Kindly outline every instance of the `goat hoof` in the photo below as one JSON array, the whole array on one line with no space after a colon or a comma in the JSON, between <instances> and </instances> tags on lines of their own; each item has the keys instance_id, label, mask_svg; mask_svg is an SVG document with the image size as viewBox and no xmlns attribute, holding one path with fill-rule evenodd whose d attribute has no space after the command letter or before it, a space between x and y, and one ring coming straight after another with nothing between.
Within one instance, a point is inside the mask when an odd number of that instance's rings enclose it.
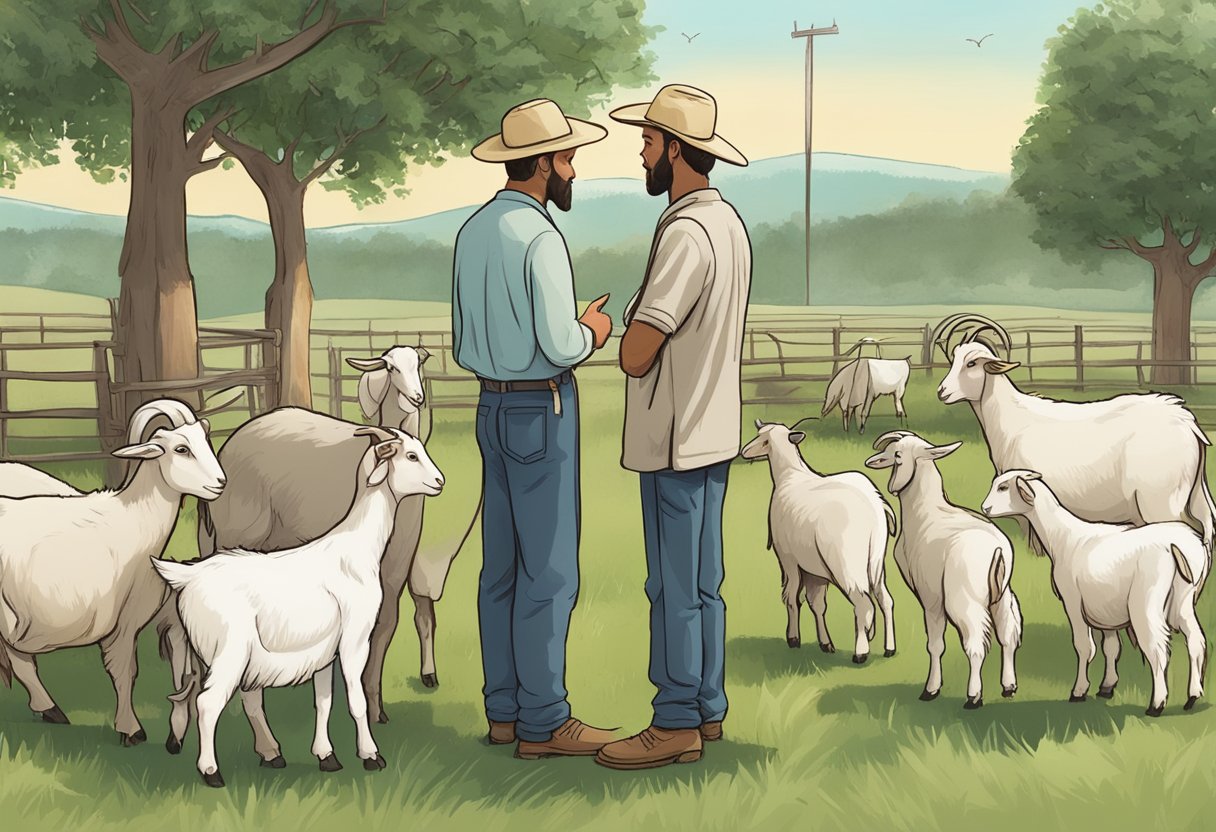
<instances>
[{"instance_id":1,"label":"goat hoof","mask_svg":"<svg viewBox=\"0 0 1216 832\"><path fill-rule=\"evenodd\" d=\"M853 654L852 660L854 664L865 664L868 658L868 654L858 655L860 654Z\"/></svg>"},{"instance_id":2,"label":"goat hoof","mask_svg":"<svg viewBox=\"0 0 1216 832\"><path fill-rule=\"evenodd\" d=\"M973 710L981 708L983 705L982 695L973 699L969 697L964 704L964 709Z\"/></svg>"},{"instance_id":3,"label":"goat hoof","mask_svg":"<svg viewBox=\"0 0 1216 832\"><path fill-rule=\"evenodd\" d=\"M919 699L926 702L935 700L940 694L940 688L937 691L931 692L926 689L920 694Z\"/></svg>"},{"instance_id":4,"label":"goat hoof","mask_svg":"<svg viewBox=\"0 0 1216 832\"><path fill-rule=\"evenodd\" d=\"M835 649L834 644L830 643L825 644L821 643L819 648L825 653L835 653Z\"/></svg>"},{"instance_id":5,"label":"goat hoof","mask_svg":"<svg viewBox=\"0 0 1216 832\"><path fill-rule=\"evenodd\" d=\"M66 725L70 724L69 720L62 710L56 704L51 709L37 713L45 723Z\"/></svg>"},{"instance_id":6,"label":"goat hoof","mask_svg":"<svg viewBox=\"0 0 1216 832\"><path fill-rule=\"evenodd\" d=\"M286 767L286 762L284 757L281 754L272 759L261 759L260 764L261 767L276 769L282 769Z\"/></svg>"},{"instance_id":7,"label":"goat hoof","mask_svg":"<svg viewBox=\"0 0 1216 832\"><path fill-rule=\"evenodd\" d=\"M1113 684L1110 688L1101 687L1097 693L1096 696L1106 699L1112 699L1115 687Z\"/></svg>"},{"instance_id":8,"label":"goat hoof","mask_svg":"<svg viewBox=\"0 0 1216 832\"><path fill-rule=\"evenodd\" d=\"M788 637L787 642L788 646L792 649L799 648L801 647L801 642L799 637Z\"/></svg>"},{"instance_id":9,"label":"goat hoof","mask_svg":"<svg viewBox=\"0 0 1216 832\"><path fill-rule=\"evenodd\" d=\"M437 674L433 673L428 674L423 674L421 677L422 684L428 688L434 688L438 687L439 683L437 678Z\"/></svg>"},{"instance_id":10,"label":"goat hoof","mask_svg":"<svg viewBox=\"0 0 1216 832\"><path fill-rule=\"evenodd\" d=\"M366 759L363 760L363 766L366 771L375 771L384 769L387 765L385 760L378 752L374 758Z\"/></svg>"},{"instance_id":11,"label":"goat hoof","mask_svg":"<svg viewBox=\"0 0 1216 832\"><path fill-rule=\"evenodd\" d=\"M377 723L382 724L386 724L389 722L389 718L386 712L381 708L378 713L376 720Z\"/></svg>"},{"instance_id":12,"label":"goat hoof","mask_svg":"<svg viewBox=\"0 0 1216 832\"><path fill-rule=\"evenodd\" d=\"M1157 717L1161 716L1164 710L1164 703L1155 707L1150 706L1145 712L1147 716L1153 717Z\"/></svg>"},{"instance_id":13,"label":"goat hoof","mask_svg":"<svg viewBox=\"0 0 1216 832\"><path fill-rule=\"evenodd\" d=\"M896 651L893 649L884 650L884 657L889 658L894 656Z\"/></svg>"},{"instance_id":14,"label":"goat hoof","mask_svg":"<svg viewBox=\"0 0 1216 832\"><path fill-rule=\"evenodd\" d=\"M1012 698L1016 693L1017 689L1016 684L1015 686L1004 688L1002 692L1002 698Z\"/></svg>"},{"instance_id":15,"label":"goat hoof","mask_svg":"<svg viewBox=\"0 0 1216 832\"><path fill-rule=\"evenodd\" d=\"M1087 694L1076 695L1074 694L1070 694L1069 701L1070 703L1085 702L1087 699Z\"/></svg>"},{"instance_id":16,"label":"goat hoof","mask_svg":"<svg viewBox=\"0 0 1216 832\"><path fill-rule=\"evenodd\" d=\"M326 757L320 759L319 764L320 770L326 772L336 772L343 768L341 764L337 759L335 754L332 753Z\"/></svg>"},{"instance_id":17,"label":"goat hoof","mask_svg":"<svg viewBox=\"0 0 1216 832\"><path fill-rule=\"evenodd\" d=\"M1197 702L1198 698L1197 696L1190 696L1184 706L1184 710L1188 711L1192 710L1194 706Z\"/></svg>"},{"instance_id":18,"label":"goat hoof","mask_svg":"<svg viewBox=\"0 0 1216 832\"><path fill-rule=\"evenodd\" d=\"M221 788L225 786L224 780L218 768L215 772L208 774L206 773L202 774L203 781L210 787L215 788Z\"/></svg>"},{"instance_id":19,"label":"goat hoof","mask_svg":"<svg viewBox=\"0 0 1216 832\"><path fill-rule=\"evenodd\" d=\"M133 734L120 734L122 747L132 747L141 744L147 740L147 735L144 729L141 728Z\"/></svg>"},{"instance_id":20,"label":"goat hoof","mask_svg":"<svg viewBox=\"0 0 1216 832\"><path fill-rule=\"evenodd\" d=\"M172 755L177 755L181 753L182 749L182 742L171 734L165 742L165 749Z\"/></svg>"}]
</instances>

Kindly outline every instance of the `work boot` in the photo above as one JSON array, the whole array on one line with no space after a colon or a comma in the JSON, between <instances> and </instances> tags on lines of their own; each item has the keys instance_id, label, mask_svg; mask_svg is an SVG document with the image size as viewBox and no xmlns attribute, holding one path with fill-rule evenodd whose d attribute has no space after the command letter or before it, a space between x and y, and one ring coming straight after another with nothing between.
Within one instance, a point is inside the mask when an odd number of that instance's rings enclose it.
<instances>
[{"instance_id":1,"label":"work boot","mask_svg":"<svg viewBox=\"0 0 1216 832\"><path fill-rule=\"evenodd\" d=\"M698 761L702 755L702 737L698 728L665 729L652 725L635 736L606 745L596 756L596 763L611 768L624 770L645 769L659 767L674 763L690 763Z\"/></svg>"},{"instance_id":2,"label":"work boot","mask_svg":"<svg viewBox=\"0 0 1216 832\"><path fill-rule=\"evenodd\" d=\"M491 745L503 745L515 742L516 738L514 721L508 722L497 722L492 720L488 720L489 724L488 740Z\"/></svg>"},{"instance_id":3,"label":"work boot","mask_svg":"<svg viewBox=\"0 0 1216 832\"><path fill-rule=\"evenodd\" d=\"M574 718L570 718L561 726L552 732L551 737L547 741L535 742L520 739L515 754L518 759L532 760L549 757L572 756L593 756L606 744L613 741L613 734L612 730L589 726Z\"/></svg>"}]
</instances>

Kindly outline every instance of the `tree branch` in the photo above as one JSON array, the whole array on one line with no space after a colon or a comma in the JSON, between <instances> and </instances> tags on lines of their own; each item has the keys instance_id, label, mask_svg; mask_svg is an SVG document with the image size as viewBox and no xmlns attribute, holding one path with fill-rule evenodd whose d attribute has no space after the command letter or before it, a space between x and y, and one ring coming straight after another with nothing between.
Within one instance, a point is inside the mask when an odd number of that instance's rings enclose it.
<instances>
[{"instance_id":1,"label":"tree branch","mask_svg":"<svg viewBox=\"0 0 1216 832\"><path fill-rule=\"evenodd\" d=\"M174 66L188 67L198 72L206 73L210 53L219 34L218 30L206 30L183 52L173 62Z\"/></svg>"},{"instance_id":2,"label":"tree branch","mask_svg":"<svg viewBox=\"0 0 1216 832\"><path fill-rule=\"evenodd\" d=\"M131 9L140 19L145 25L149 25L151 22L149 17L143 12L139 8L133 0L127 0L128 5Z\"/></svg>"},{"instance_id":3,"label":"tree branch","mask_svg":"<svg viewBox=\"0 0 1216 832\"><path fill-rule=\"evenodd\" d=\"M141 66L137 56L146 53L133 38L124 23L105 19L103 31L98 31L82 16L80 20L81 27L93 43L98 58L109 67L130 86ZM116 7L118 0L111 0ZM117 13L121 14L120 6Z\"/></svg>"},{"instance_id":4,"label":"tree branch","mask_svg":"<svg viewBox=\"0 0 1216 832\"><path fill-rule=\"evenodd\" d=\"M1127 245L1115 239L1107 239L1104 243L1099 243L1099 247L1105 250L1115 250L1132 251L1132 249Z\"/></svg>"},{"instance_id":5,"label":"tree branch","mask_svg":"<svg viewBox=\"0 0 1216 832\"><path fill-rule=\"evenodd\" d=\"M117 25L119 29L131 42L135 42L135 38L130 28L124 12L122 8L120 0L110 0L109 4Z\"/></svg>"},{"instance_id":6,"label":"tree branch","mask_svg":"<svg viewBox=\"0 0 1216 832\"><path fill-rule=\"evenodd\" d=\"M183 36L180 31L169 38L158 54L162 56L168 54L171 62L177 58L181 53L181 47Z\"/></svg>"},{"instance_id":7,"label":"tree branch","mask_svg":"<svg viewBox=\"0 0 1216 832\"><path fill-rule=\"evenodd\" d=\"M451 80L452 77L450 72L445 70L440 79L422 93L424 97L429 95Z\"/></svg>"},{"instance_id":8,"label":"tree branch","mask_svg":"<svg viewBox=\"0 0 1216 832\"><path fill-rule=\"evenodd\" d=\"M1193 266L1191 281L1192 285L1196 285L1209 276L1216 267L1216 246L1214 246L1208 256L1199 264Z\"/></svg>"},{"instance_id":9,"label":"tree branch","mask_svg":"<svg viewBox=\"0 0 1216 832\"><path fill-rule=\"evenodd\" d=\"M201 159L202 154L212 142L218 126L236 114L237 110L233 106L217 111L207 118L199 128L187 141L186 150L196 159Z\"/></svg>"},{"instance_id":10,"label":"tree branch","mask_svg":"<svg viewBox=\"0 0 1216 832\"><path fill-rule=\"evenodd\" d=\"M302 180L302 184L306 187L330 170L340 157L358 138L383 126L387 120L387 115L380 118L376 123L368 127L358 129L349 134L344 133L339 126L338 130L339 140L333 151L323 160Z\"/></svg>"},{"instance_id":11,"label":"tree branch","mask_svg":"<svg viewBox=\"0 0 1216 832\"><path fill-rule=\"evenodd\" d=\"M1194 253L1201 241L1201 230L1197 227L1193 230L1191 241L1183 247L1188 258Z\"/></svg>"},{"instance_id":12,"label":"tree branch","mask_svg":"<svg viewBox=\"0 0 1216 832\"><path fill-rule=\"evenodd\" d=\"M198 162L191 167L188 172L187 179L193 176L213 169L229 158L233 158L233 154L229 153L225 153L212 159Z\"/></svg>"}]
</instances>

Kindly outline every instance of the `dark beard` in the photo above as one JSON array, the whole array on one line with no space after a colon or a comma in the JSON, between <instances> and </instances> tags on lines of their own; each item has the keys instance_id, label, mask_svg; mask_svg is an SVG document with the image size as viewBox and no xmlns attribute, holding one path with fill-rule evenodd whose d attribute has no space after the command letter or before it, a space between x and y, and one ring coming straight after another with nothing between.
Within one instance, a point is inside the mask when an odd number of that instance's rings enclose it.
<instances>
[{"instance_id":1,"label":"dark beard","mask_svg":"<svg viewBox=\"0 0 1216 832\"><path fill-rule=\"evenodd\" d=\"M554 170L547 181L546 188L546 198L562 211L567 212L572 208L572 179L568 180L562 179Z\"/></svg>"},{"instance_id":2,"label":"dark beard","mask_svg":"<svg viewBox=\"0 0 1216 832\"><path fill-rule=\"evenodd\" d=\"M646 186L648 194L652 196L658 196L670 191L673 181L673 169L670 161L664 153L652 169L646 169Z\"/></svg>"}]
</instances>

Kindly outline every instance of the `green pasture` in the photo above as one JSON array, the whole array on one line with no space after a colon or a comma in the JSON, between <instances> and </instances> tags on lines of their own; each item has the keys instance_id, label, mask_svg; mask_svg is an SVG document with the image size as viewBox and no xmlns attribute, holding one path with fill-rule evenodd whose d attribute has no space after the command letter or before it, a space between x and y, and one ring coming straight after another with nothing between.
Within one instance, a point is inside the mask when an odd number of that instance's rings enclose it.
<instances>
[{"instance_id":1,"label":"green pasture","mask_svg":"<svg viewBox=\"0 0 1216 832\"><path fill-rule=\"evenodd\" d=\"M1216 806L1216 713L1206 701L1184 714L1186 654L1177 638L1169 673L1170 697L1163 718L1144 717L1150 685L1145 666L1126 644L1115 699L1067 702L1076 663L1063 609L1050 590L1048 562L1026 551L1014 525L1005 526L1017 545L1013 582L1026 618L1016 699L1000 698L999 663L991 654L984 671L985 708L964 712L966 664L953 631L948 641L943 696L931 703L917 701L927 670L921 610L892 564L887 581L895 600L898 654L854 666L848 649L825 655L814 646L812 615L803 610L803 649L788 649L777 561L765 547L769 476L766 465L737 462L731 470L726 509L727 695L726 740L708 746L700 763L637 773L610 771L586 759L515 761L510 748L486 746L475 606L480 544L476 532L455 562L437 613L438 689L421 687L410 600L388 659L384 692L391 723L373 727L388 769L364 773L354 753L353 727L343 705L336 705L330 727L344 771L322 775L311 755L312 689L271 690L267 710L289 765L283 771L260 768L238 703L230 706L219 727L218 751L227 789L207 789L193 768L198 739L192 731L181 757L165 753L170 679L149 632L144 637L135 699L150 742L122 749L112 728L113 694L95 648L64 651L42 659L43 678L73 725L50 727L32 719L22 689L0 691L0 827L13 830L332 829L394 830L749 829L1200 829ZM589 368L580 373L583 474L582 587L569 641L567 682L575 714L588 722L633 732L647 725L652 687L647 679L648 609L642 586L645 574L637 477L619 468L623 383L614 368ZM974 417L966 405L944 406L933 396L940 374L915 373L906 403L911 428L932 441L966 443L940 465L952 498L974 508L986 492L992 472ZM473 512L480 476L470 410L439 412L429 447L449 486L428 504L422 547L454 546ZM885 490L886 477L862 467L874 436L896 424L890 399L881 399L864 437L842 433L838 417L809 424L803 455L817 471L864 470ZM837 646L851 643L852 607L834 590L829 595L829 624ZM193 555L194 504L189 500L168 551L176 559ZM755 416L792 423L810 408L771 406L746 409L744 439ZM98 465L47 466L82 488L100 484ZM1201 601L1200 620L1215 633L1216 609L1210 590ZM383 306L345 302L351 317ZM1181 392L1193 401L1212 400L1198 389ZM1100 658L1091 668L1092 693L1101 675ZM920 320L936 320L947 311L937 307ZM1037 310L1046 319L1070 313Z\"/></svg>"}]
</instances>

